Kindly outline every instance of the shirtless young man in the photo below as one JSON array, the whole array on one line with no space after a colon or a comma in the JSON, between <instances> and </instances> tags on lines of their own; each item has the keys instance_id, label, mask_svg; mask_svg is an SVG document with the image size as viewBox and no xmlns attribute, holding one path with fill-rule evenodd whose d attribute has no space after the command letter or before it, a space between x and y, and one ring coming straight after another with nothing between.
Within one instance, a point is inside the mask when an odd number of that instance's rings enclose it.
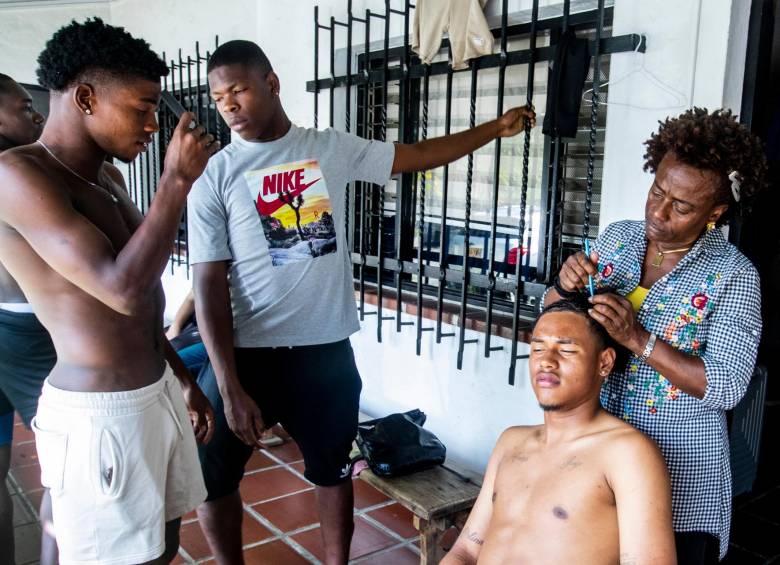
<instances>
[{"instance_id":1,"label":"shirtless young man","mask_svg":"<svg viewBox=\"0 0 780 565\"><path fill-rule=\"evenodd\" d=\"M664 460L656 446L633 427L608 414L599 405L600 384L609 373L615 360L615 350L608 344L606 331L587 315L588 302L560 301L546 307L534 327L529 364L531 383L544 414L544 425L511 427L501 435L489 461L480 495L457 541L441 565L465 563L496 564L648 564L676 564L671 511L670 483Z\"/></svg>"},{"instance_id":2,"label":"shirtless young man","mask_svg":"<svg viewBox=\"0 0 780 565\"><path fill-rule=\"evenodd\" d=\"M110 563L114 565L170 561L177 551L179 517L199 504L206 495L196 453L195 437L207 441L213 419L211 408L164 338L162 317L164 300L160 280L189 189L217 148L202 128L188 129L193 115L184 115L171 139L157 193L145 220L129 198L119 170L105 162L107 155L127 162L137 157L158 129L156 113L160 98L160 78L168 69L145 42L96 19L80 24L74 21L54 34L39 57L38 81L51 90L51 114L38 143L5 151L0 158L0 258L51 335L59 359L45 383L33 423L41 469L41 483L51 491L54 525L62 563ZM178 382L165 360L173 364Z\"/></svg>"}]
</instances>

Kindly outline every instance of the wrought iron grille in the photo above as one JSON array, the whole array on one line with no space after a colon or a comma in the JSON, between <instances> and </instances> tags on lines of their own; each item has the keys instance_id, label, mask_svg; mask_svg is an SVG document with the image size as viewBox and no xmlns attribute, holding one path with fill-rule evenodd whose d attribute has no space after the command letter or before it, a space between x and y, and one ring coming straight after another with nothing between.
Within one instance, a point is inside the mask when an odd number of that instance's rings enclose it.
<instances>
[{"instance_id":1,"label":"wrought iron grille","mask_svg":"<svg viewBox=\"0 0 780 565\"><path fill-rule=\"evenodd\" d=\"M608 74L608 54L646 48L642 37L635 34L609 38L612 10L599 0L592 9L570 14L570 1L563 2L561 15L540 20L537 0L524 23L509 26L508 0L503 1L496 53L472 60L469 71L452 71L446 39L439 57L425 66L413 54L408 43L412 3L386 0L384 12L355 15L348 0L346 21L320 22L318 8L314 9L315 79L306 85L314 95L314 120L319 121L320 93L328 93L329 125L334 125L336 90L343 92L345 129L369 138L407 143L457 131L494 118L508 108L528 102L541 111L545 106L548 65L560 34L571 26L590 40L594 72L588 85L596 104L583 104L579 132L572 141L543 136L538 128L516 138L497 140L456 163L424 173L402 175L379 187L358 183L348 188L346 225L355 273L361 319L375 315L377 338L380 342L388 320L393 320L397 332L406 324L416 325L416 353L420 354L422 333L434 330L437 343L448 336L458 338L458 368L462 366L464 347L479 340L466 338L466 330L479 320L484 331L484 356L503 347L493 345L497 319L510 328L511 362L509 381L513 384L518 339L534 318L539 298L564 258L594 234L597 227L605 116L598 103L601 83ZM335 35L343 30L348 34L343 76L336 73ZM329 36L329 78L319 78L321 33ZM402 18L404 33L401 46L390 47L391 19ZM353 33L357 25L364 31L362 50L353 58ZM446 311L454 309L458 332L444 332ZM392 317L366 304L370 296L377 305L396 310ZM402 320L404 307L416 313L416 323ZM423 310L433 310L434 325L430 327Z\"/></svg>"}]
</instances>

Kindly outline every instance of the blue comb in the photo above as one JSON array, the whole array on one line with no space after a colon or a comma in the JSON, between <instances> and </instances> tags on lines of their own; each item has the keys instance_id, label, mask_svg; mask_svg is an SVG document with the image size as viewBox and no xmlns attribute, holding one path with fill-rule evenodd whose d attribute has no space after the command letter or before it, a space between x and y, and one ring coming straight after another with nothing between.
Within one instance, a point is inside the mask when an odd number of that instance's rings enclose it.
<instances>
[{"instance_id":1,"label":"blue comb","mask_svg":"<svg viewBox=\"0 0 780 565\"><path fill-rule=\"evenodd\" d=\"M595 290L593 278L590 274L588 277L588 288L590 296L593 297L595 294ZM589 241L586 237L584 243L585 253L589 261L590 259L590 248Z\"/></svg>"}]
</instances>

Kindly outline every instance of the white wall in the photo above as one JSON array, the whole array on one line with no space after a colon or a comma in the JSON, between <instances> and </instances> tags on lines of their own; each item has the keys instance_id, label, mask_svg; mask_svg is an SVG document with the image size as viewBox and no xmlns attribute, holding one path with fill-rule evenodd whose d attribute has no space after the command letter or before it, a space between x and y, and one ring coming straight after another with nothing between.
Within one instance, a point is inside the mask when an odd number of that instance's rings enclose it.
<instances>
[{"instance_id":1,"label":"white wall","mask_svg":"<svg viewBox=\"0 0 780 565\"><path fill-rule=\"evenodd\" d=\"M704 106L711 110L722 106L731 107L738 113L741 100L750 1L742 0L655 0L650 1L618 0L615 4L613 34L639 33L647 36L647 50L645 54L625 53L611 55L609 100L615 104L608 107L600 222L601 230L616 220L628 218L643 219L646 194L652 181L652 174L642 172L645 139L658 128L658 121L681 113L691 106ZM682 102L665 90L664 85L683 94ZM641 70L643 60L645 69L651 76Z\"/></svg>"},{"instance_id":2,"label":"white wall","mask_svg":"<svg viewBox=\"0 0 780 565\"><path fill-rule=\"evenodd\" d=\"M259 6L264 3L251 0L223 0L219 2L182 0L112 0L111 5L111 24L124 26L129 32L146 40L157 53L165 52L168 62L181 49L185 60L187 55L195 56L195 41L200 43L202 55L207 50L214 51L215 35L219 36L220 42L236 39L253 37L256 32L256 22Z\"/></svg>"},{"instance_id":3,"label":"white wall","mask_svg":"<svg viewBox=\"0 0 780 565\"><path fill-rule=\"evenodd\" d=\"M37 67L37 57L43 49L47 40L52 36L54 32L74 19L80 21L92 16L98 16L110 22L110 10L108 2L86 2L65 6L36 6L24 8L0 8L0 72L8 75L20 82L38 84L35 74Z\"/></svg>"}]
</instances>

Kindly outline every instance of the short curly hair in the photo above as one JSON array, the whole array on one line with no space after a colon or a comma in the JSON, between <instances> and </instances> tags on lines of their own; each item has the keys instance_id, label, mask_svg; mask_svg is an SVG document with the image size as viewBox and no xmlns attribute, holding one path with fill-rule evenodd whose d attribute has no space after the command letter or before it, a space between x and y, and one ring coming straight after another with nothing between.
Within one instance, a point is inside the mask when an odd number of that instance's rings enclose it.
<instances>
[{"instance_id":1,"label":"short curly hair","mask_svg":"<svg viewBox=\"0 0 780 565\"><path fill-rule=\"evenodd\" d=\"M549 313L560 312L568 312L578 314L584 318L592 334L594 334L599 344L602 349L611 348L618 350L619 348L617 344L602 325L589 315L589 311L592 307L587 294L583 292L566 298L562 298L545 306L532 326L531 331L533 333L539 320L545 315Z\"/></svg>"},{"instance_id":2,"label":"short curly hair","mask_svg":"<svg viewBox=\"0 0 780 565\"><path fill-rule=\"evenodd\" d=\"M716 173L722 182L716 187L717 203L730 205L728 211L722 215L718 223L722 225L728 221L738 208L747 211L758 193L766 186L767 161L761 140L740 123L730 110L719 109L709 113L706 108L695 107L675 118L667 118L645 143L646 147L644 170L655 173L665 155L672 151L681 162L696 168ZM739 207L732 196L729 175L735 171L740 187Z\"/></svg>"},{"instance_id":3,"label":"short curly hair","mask_svg":"<svg viewBox=\"0 0 780 565\"><path fill-rule=\"evenodd\" d=\"M134 77L155 81L168 74L168 68L159 56L153 52L146 41L132 36L121 27L110 26L96 17L79 24L74 20L69 24L59 29L46 44L38 59L37 77L41 85L51 90L61 92L91 73L102 73L115 78Z\"/></svg>"}]
</instances>

